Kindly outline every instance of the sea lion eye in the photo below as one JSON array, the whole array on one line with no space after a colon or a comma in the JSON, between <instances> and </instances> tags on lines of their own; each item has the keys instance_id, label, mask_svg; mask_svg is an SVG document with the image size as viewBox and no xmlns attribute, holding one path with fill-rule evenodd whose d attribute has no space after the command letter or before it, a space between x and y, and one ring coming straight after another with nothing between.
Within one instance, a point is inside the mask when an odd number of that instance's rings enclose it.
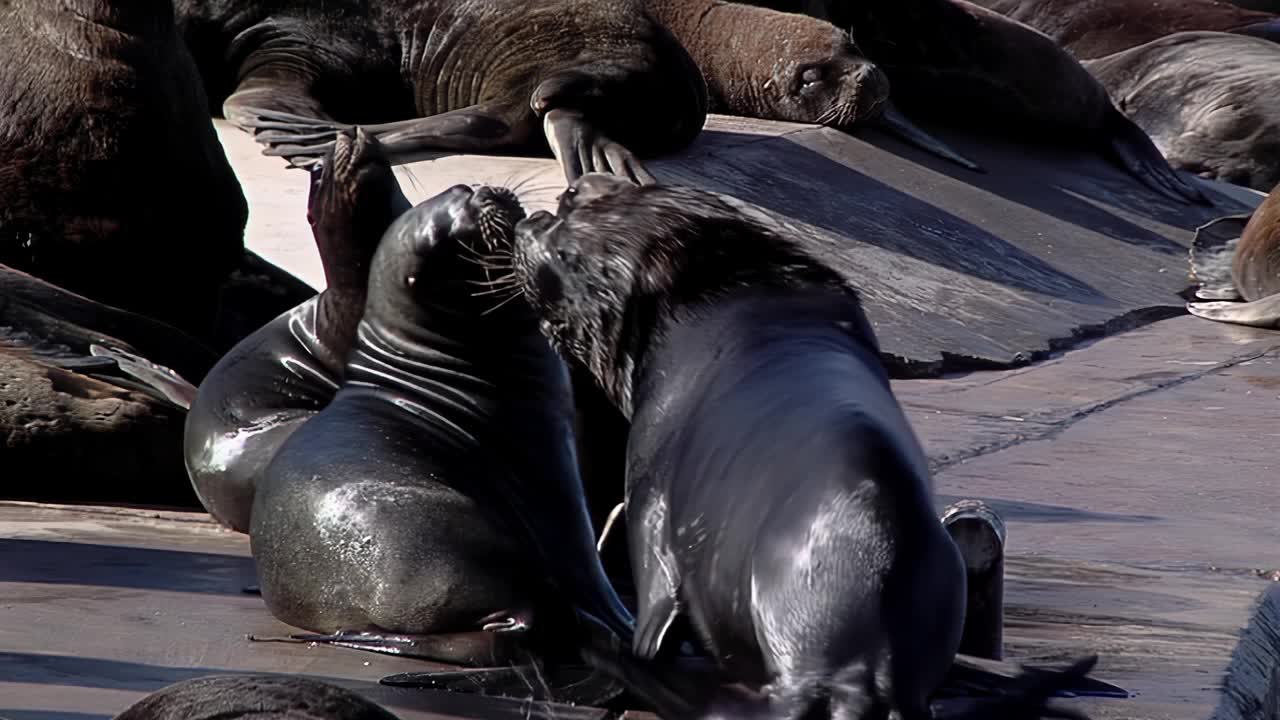
<instances>
[{"instance_id":1,"label":"sea lion eye","mask_svg":"<svg viewBox=\"0 0 1280 720\"><path fill-rule=\"evenodd\" d=\"M824 79L824 74L822 68L818 67L811 67L804 70L801 76L802 87L808 88L820 82Z\"/></svg>"}]
</instances>

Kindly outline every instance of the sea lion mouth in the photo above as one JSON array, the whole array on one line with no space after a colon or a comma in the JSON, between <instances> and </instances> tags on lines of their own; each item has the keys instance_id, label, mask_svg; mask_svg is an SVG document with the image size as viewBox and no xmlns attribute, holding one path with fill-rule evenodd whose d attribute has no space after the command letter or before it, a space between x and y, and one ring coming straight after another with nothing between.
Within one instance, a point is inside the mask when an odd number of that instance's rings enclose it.
<instances>
[{"instance_id":1,"label":"sea lion mouth","mask_svg":"<svg viewBox=\"0 0 1280 720\"><path fill-rule=\"evenodd\" d=\"M507 188L494 186L482 186L477 188L471 198L471 204L482 242L490 250L508 249L512 247L516 225L526 217L526 212L514 192Z\"/></svg>"}]
</instances>

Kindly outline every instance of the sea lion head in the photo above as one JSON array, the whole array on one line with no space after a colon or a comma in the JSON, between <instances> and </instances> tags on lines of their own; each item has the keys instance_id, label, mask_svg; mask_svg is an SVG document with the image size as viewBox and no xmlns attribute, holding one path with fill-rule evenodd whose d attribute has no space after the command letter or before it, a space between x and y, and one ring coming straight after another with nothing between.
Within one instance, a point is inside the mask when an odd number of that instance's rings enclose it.
<instances>
[{"instance_id":1,"label":"sea lion head","mask_svg":"<svg viewBox=\"0 0 1280 720\"><path fill-rule=\"evenodd\" d=\"M613 175L587 174L562 193L556 214L537 212L517 224L514 243L515 277L538 315L542 331L558 350L582 361L625 412L629 412L632 377L651 339L674 313L693 312L707 302L741 289L792 290L804 287L851 293L838 275L804 249L790 233L763 214L750 214L728 198L694 188L665 185L640 186Z\"/></svg>"},{"instance_id":2,"label":"sea lion head","mask_svg":"<svg viewBox=\"0 0 1280 720\"><path fill-rule=\"evenodd\" d=\"M383 233L395 217L406 211L410 206L392 172L391 167L377 139L360 128L339 133L333 147L323 160L312 167L307 214L324 268L327 284L331 287L349 284L363 287L366 282L370 263Z\"/></svg>"},{"instance_id":3,"label":"sea lion head","mask_svg":"<svg viewBox=\"0 0 1280 720\"><path fill-rule=\"evenodd\" d=\"M762 98L771 111L770 116L797 122L815 123L840 128L847 128L878 115L890 94L889 78L878 66L858 53L849 35L835 27L810 18L798 17L789 21L804 25L793 32L769 32L765 41L771 46L763 57L774 59Z\"/></svg>"},{"instance_id":4,"label":"sea lion head","mask_svg":"<svg viewBox=\"0 0 1280 720\"><path fill-rule=\"evenodd\" d=\"M509 253L514 227L526 214L513 191L502 187L457 185L421 203L401 216L388 228L379 245L370 276L370 297L405 297L420 310L429 309L435 317L488 315L517 291L511 286ZM490 290L496 288L505 295L496 299ZM395 283L399 288L386 288L387 283Z\"/></svg>"}]
</instances>

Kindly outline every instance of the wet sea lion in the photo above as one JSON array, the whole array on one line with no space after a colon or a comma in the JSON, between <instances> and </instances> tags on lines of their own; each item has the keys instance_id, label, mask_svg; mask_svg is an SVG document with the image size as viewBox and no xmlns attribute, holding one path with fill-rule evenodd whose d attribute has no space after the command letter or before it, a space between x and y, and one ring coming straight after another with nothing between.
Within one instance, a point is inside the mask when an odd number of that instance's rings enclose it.
<instances>
[{"instance_id":1,"label":"wet sea lion","mask_svg":"<svg viewBox=\"0 0 1280 720\"><path fill-rule=\"evenodd\" d=\"M1174 166L1203 177L1267 191L1280 181L1280 73L1280 43L1234 34L1211 32L1188 32L1171 35L1112 55L1083 63L1107 89L1118 107L1147 133Z\"/></svg>"},{"instance_id":2,"label":"wet sea lion","mask_svg":"<svg viewBox=\"0 0 1280 720\"><path fill-rule=\"evenodd\" d=\"M1192 278L1201 284L1196 296L1203 302L1190 302L1187 307L1193 315L1222 322L1259 327L1280 328L1280 185L1277 186L1251 215L1237 215L1218 219L1198 229L1191 252Z\"/></svg>"},{"instance_id":3,"label":"wet sea lion","mask_svg":"<svg viewBox=\"0 0 1280 720\"><path fill-rule=\"evenodd\" d=\"M574 648L579 618L607 633L629 639L632 620L605 577L600 564L578 474L572 436L572 406L567 369L539 332L530 308L517 293L503 300L477 293L491 282L488 258L509 244L513 225L524 213L514 195L503 188L457 186L433 197L401 216L386 232L373 259L366 306L340 388L329 404L286 439L257 482L249 534L268 610L288 624L330 636L300 635L295 639L417 655L467 665L501 664L495 648L513 636L526 636L539 653Z\"/></svg>"},{"instance_id":4,"label":"wet sea lion","mask_svg":"<svg viewBox=\"0 0 1280 720\"><path fill-rule=\"evenodd\" d=\"M196 69L176 30L170 0L74 0L52 3L41 0L15 0L0 6L0 129L0 262L98 301L162 320L204 340L212 330L220 285L241 258L247 204L213 128Z\"/></svg>"},{"instance_id":5,"label":"wet sea lion","mask_svg":"<svg viewBox=\"0 0 1280 720\"><path fill-rule=\"evenodd\" d=\"M652 180L639 157L674 152L688 145L704 126L707 93L701 74L675 38L643 12L642 0L531 0L516 4L494 0L403 0L379 3L339 0L316 5L295 0L177 0L178 14L215 102L222 100L224 115L268 146L266 154L283 156L296 166L312 163L347 123L361 124L380 140L394 165L448 152L544 151L548 144L570 180L589 170L613 172L647 182Z\"/></svg>"},{"instance_id":6,"label":"wet sea lion","mask_svg":"<svg viewBox=\"0 0 1280 720\"><path fill-rule=\"evenodd\" d=\"M1243 33L1280 41L1280 17L1270 13L1246 10L1219 0L1107 0L1103 2L1081 2L1077 0L972 0L977 4L1043 32L1080 60L1103 57L1181 31L1214 31Z\"/></svg>"},{"instance_id":7,"label":"wet sea lion","mask_svg":"<svg viewBox=\"0 0 1280 720\"><path fill-rule=\"evenodd\" d=\"M1114 106L1105 89L1074 58L1044 34L997 13L961 0L751 0L750 4L812 15L849 29L855 46L889 75L895 102L911 116L1049 142L1074 144L1101 150L1148 187L1175 200L1211 204L1203 193L1171 168L1147 135Z\"/></svg>"},{"instance_id":8,"label":"wet sea lion","mask_svg":"<svg viewBox=\"0 0 1280 720\"><path fill-rule=\"evenodd\" d=\"M187 378L198 382L217 357L197 340L163 323L85 298L20 271L0 266L0 442L3 446L6 480L0 487L0 497L49 502L125 502L186 507L199 507L184 478L179 442L185 406L196 389Z\"/></svg>"},{"instance_id":9,"label":"wet sea lion","mask_svg":"<svg viewBox=\"0 0 1280 720\"><path fill-rule=\"evenodd\" d=\"M628 444L626 522L638 595L634 657L593 647L587 654L669 717L865 717L874 711L902 718L929 718L929 700L951 670L963 627L966 575L960 553L935 514L927 459L889 386L876 339L853 288L805 250L800 241L720 195L676 186L635 186L611 176L587 175L564 192L556 215L538 212L516 226L514 273L541 318L541 328L559 351L582 362L632 423ZM678 616L688 620L727 681L764 687L764 695L733 700L694 688L702 703L643 679ZM1072 677L1088 669L1088 661L1069 672Z\"/></svg>"},{"instance_id":10,"label":"wet sea lion","mask_svg":"<svg viewBox=\"0 0 1280 720\"><path fill-rule=\"evenodd\" d=\"M856 51L847 32L816 18L721 0L646 0L646 8L676 36L701 70L707 82L710 111L765 119L822 124L847 131L862 126L876 126L932 153L975 171L981 168L914 125L892 105L888 78L879 68Z\"/></svg>"},{"instance_id":11,"label":"wet sea lion","mask_svg":"<svg viewBox=\"0 0 1280 720\"><path fill-rule=\"evenodd\" d=\"M396 720L396 716L372 702L350 691L331 684L303 677L267 675L225 675L201 677L172 684L143 698L116 716L114 720L282 720Z\"/></svg>"},{"instance_id":12,"label":"wet sea lion","mask_svg":"<svg viewBox=\"0 0 1280 720\"><path fill-rule=\"evenodd\" d=\"M255 483L282 442L305 421L321 410L337 391L365 301L370 263L384 231L393 219L410 208L376 140L360 130L342 132L323 162L313 170L307 212L326 277L326 290L276 318L240 342L222 358L203 381L187 416L183 449L190 480L207 511L221 523L238 532L248 532Z\"/></svg>"}]
</instances>

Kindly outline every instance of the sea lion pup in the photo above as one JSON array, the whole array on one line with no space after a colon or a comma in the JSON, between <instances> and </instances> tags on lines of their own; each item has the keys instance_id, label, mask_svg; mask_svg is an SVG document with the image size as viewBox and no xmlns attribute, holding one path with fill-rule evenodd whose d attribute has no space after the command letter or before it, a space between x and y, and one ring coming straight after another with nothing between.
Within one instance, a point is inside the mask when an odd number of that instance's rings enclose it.
<instances>
[{"instance_id":1,"label":"sea lion pup","mask_svg":"<svg viewBox=\"0 0 1280 720\"><path fill-rule=\"evenodd\" d=\"M1004 15L1046 34L1074 56L1082 60L1102 57L1179 32L1188 31L1209 31L1232 32L1280 40L1280 18L1271 13L1246 10L1218 0L1108 0L1104 2L1080 2L1076 0L973 0L976 4Z\"/></svg>"},{"instance_id":2,"label":"sea lion pup","mask_svg":"<svg viewBox=\"0 0 1280 720\"><path fill-rule=\"evenodd\" d=\"M860 126L877 126L924 150L974 171L981 168L914 125L892 105L888 78L875 64L858 54L846 32L816 18L719 0L646 0L646 8L673 33L690 54L706 78L710 111L757 118L820 124L848 131Z\"/></svg>"},{"instance_id":3,"label":"sea lion pup","mask_svg":"<svg viewBox=\"0 0 1280 720\"><path fill-rule=\"evenodd\" d=\"M855 46L889 75L896 104L913 117L932 117L948 123L1056 143L1070 143L1101 150L1148 187L1174 200L1211 204L1199 188L1176 174L1147 135L1114 106L1105 89L1080 63L1047 36L1021 23L962 0L751 0L751 4L813 15L850 31Z\"/></svg>"},{"instance_id":4,"label":"sea lion pup","mask_svg":"<svg viewBox=\"0 0 1280 720\"><path fill-rule=\"evenodd\" d=\"M340 389L329 404L285 440L257 483L250 525L251 546L267 608L283 622L330 636L300 635L294 639L416 655L466 665L494 664L495 646L525 632L535 653L555 657L560 649L576 652L578 632L596 629L630 639L632 619L606 579L597 555L574 454L568 372L538 329L536 318L517 292L501 302L477 292L492 281L488 258L509 245L513 225L525 214L509 189L456 186L424 202L397 219L385 233L372 262L367 302Z\"/></svg>"},{"instance_id":5,"label":"sea lion pup","mask_svg":"<svg viewBox=\"0 0 1280 720\"><path fill-rule=\"evenodd\" d=\"M570 180L592 170L612 172L646 183L654 180L638 158L677 151L690 144L704 125L707 99L703 78L679 42L643 11L643 0L526 0L517 4L495 0L394 0L378 3L338 0L317 5L296 0L177 0L177 8L194 54L202 63L207 87L221 100L225 116L269 146L265 151L305 166L321 155L346 123L361 124L379 139L394 165L448 152L484 153L552 150Z\"/></svg>"},{"instance_id":6,"label":"sea lion pup","mask_svg":"<svg viewBox=\"0 0 1280 720\"><path fill-rule=\"evenodd\" d=\"M1175 167L1209 178L1267 192L1280 181L1280 73L1280 43L1234 34L1211 32L1190 32L1174 34L1098 60L1085 61L1084 65L1105 86L1116 103L1130 119L1143 128Z\"/></svg>"},{"instance_id":7,"label":"sea lion pup","mask_svg":"<svg viewBox=\"0 0 1280 720\"><path fill-rule=\"evenodd\" d=\"M201 677L172 684L143 698L116 716L114 720L294 720L396 720L396 716L372 702L348 690L310 678L270 675L227 675Z\"/></svg>"},{"instance_id":8,"label":"sea lion pup","mask_svg":"<svg viewBox=\"0 0 1280 720\"><path fill-rule=\"evenodd\" d=\"M0 262L100 302L156 318L205 341L212 330L220 286L241 257L248 206L212 126L196 68L175 29L171 0L17 0L0 4L0 156Z\"/></svg>"},{"instance_id":9,"label":"sea lion pup","mask_svg":"<svg viewBox=\"0 0 1280 720\"><path fill-rule=\"evenodd\" d=\"M1222 322L1268 328L1280 328L1280 185L1278 185L1251 215L1227 216L1198 228L1191 252L1192 277L1201 284L1196 297L1209 302L1190 302L1187 307L1193 315Z\"/></svg>"},{"instance_id":10,"label":"sea lion pup","mask_svg":"<svg viewBox=\"0 0 1280 720\"><path fill-rule=\"evenodd\" d=\"M184 437L184 451L189 478L204 507L217 521L238 532L248 532L255 483L282 442L306 420L321 410L336 394L365 302L370 263L384 231L395 218L410 208L376 139L360 130L341 132L323 162L313 169L307 213L326 277L326 290L283 314L237 344L209 372L188 412Z\"/></svg>"},{"instance_id":11,"label":"sea lion pup","mask_svg":"<svg viewBox=\"0 0 1280 720\"><path fill-rule=\"evenodd\" d=\"M587 654L670 717L864 717L875 711L905 718L929 718L929 700L950 670L962 633L966 585L962 557L935 514L927 459L889 386L876 339L853 289L775 225L726 198L691 188L631 185L611 176L589 174L563 193L557 215L538 212L516 226L514 272L541 319L541 328L559 351L583 362L632 423L628 446L626 523L639 600L633 648L636 660L593 646ZM762 696L741 705L669 705L669 693L641 679L678 615L687 618L728 681L766 687Z\"/></svg>"}]
</instances>

